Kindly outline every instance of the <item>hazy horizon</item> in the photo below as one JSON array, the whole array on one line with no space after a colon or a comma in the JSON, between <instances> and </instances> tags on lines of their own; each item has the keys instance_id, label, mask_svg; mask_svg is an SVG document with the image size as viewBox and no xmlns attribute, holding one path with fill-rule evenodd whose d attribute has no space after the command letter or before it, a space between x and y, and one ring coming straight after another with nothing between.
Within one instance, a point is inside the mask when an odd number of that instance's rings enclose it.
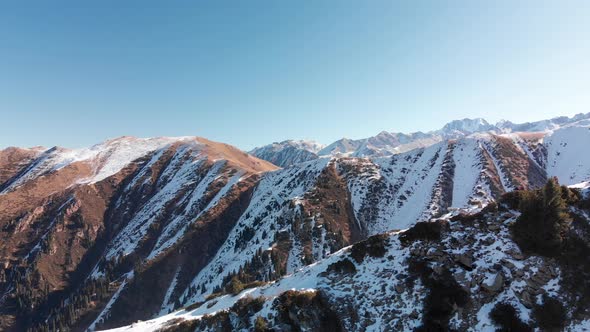
<instances>
[{"instance_id":1,"label":"hazy horizon","mask_svg":"<svg viewBox=\"0 0 590 332\"><path fill-rule=\"evenodd\" d=\"M372 134L372 135L364 137L350 137L344 136L329 142L322 142L317 140L312 137L308 138L287 138L276 141L269 141L263 144L247 149L242 148L230 142L219 141L222 143L233 145L247 152L255 148L280 142L292 140L297 141L297 140L312 141L322 144L327 145L344 138L349 139L356 140L368 138L372 136L375 136L384 131L392 133L397 133L410 134L418 132L427 133L441 129L447 122L434 129L426 130L422 130L407 132L384 130ZM146 136L122 135L110 137L106 137L98 141L85 145L76 145L70 146L58 145L58 147L69 148L73 149L89 147L110 140L125 137L145 138L168 137L192 137L190 136L209 138L198 134L192 135L168 135ZM48 146L40 145L19 146L9 145L4 146L0 145L0 149L11 147L31 148L38 147L50 148L57 145L50 145ZM509 119L500 119L496 121L492 121L482 118L491 124L494 125L501 121L508 121L516 124L520 124L525 122L516 122ZM565 116L570 118L581 113L566 115L559 115L552 118ZM539 119L534 119L526 122L532 122L544 120L549 120L550 118L541 118ZM458 120L475 119L477 118L465 118L461 119L455 119L450 121Z\"/></svg>"}]
</instances>

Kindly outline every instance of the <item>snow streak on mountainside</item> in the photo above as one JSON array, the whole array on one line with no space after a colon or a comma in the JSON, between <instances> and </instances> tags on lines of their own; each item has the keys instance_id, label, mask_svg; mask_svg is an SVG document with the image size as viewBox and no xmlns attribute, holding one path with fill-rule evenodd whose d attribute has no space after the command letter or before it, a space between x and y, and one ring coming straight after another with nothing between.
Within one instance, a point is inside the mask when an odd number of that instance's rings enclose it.
<instances>
[{"instance_id":1,"label":"snow streak on mountainside","mask_svg":"<svg viewBox=\"0 0 590 332\"><path fill-rule=\"evenodd\" d=\"M587 167L590 163L590 154L588 149L590 142L590 126L577 126L575 127L569 127L556 131L547 138L545 144L547 148L548 161L547 162L547 170L549 175L559 177L563 184L571 185L590 180L590 169Z\"/></svg>"}]
</instances>

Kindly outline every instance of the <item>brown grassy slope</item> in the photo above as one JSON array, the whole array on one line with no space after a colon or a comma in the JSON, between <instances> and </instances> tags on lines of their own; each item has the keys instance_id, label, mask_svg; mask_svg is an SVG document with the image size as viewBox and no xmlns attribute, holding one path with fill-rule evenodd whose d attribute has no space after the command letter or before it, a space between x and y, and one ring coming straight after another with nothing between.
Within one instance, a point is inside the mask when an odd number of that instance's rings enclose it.
<instances>
[{"instance_id":1,"label":"brown grassy slope","mask_svg":"<svg viewBox=\"0 0 590 332\"><path fill-rule=\"evenodd\" d=\"M228 144L211 141L204 138L198 137L197 141L205 145L204 151L209 159L226 159L232 166L250 173L255 173L271 171L281 168L264 160L259 159Z\"/></svg>"},{"instance_id":2,"label":"brown grassy slope","mask_svg":"<svg viewBox=\"0 0 590 332\"><path fill-rule=\"evenodd\" d=\"M536 163L529 158L527 154L519 149L517 144L514 143L510 138L498 136L495 136L497 158L504 169L504 173L509 177L512 183L516 188L533 189L538 188L544 184L546 180L546 175L544 170L539 167Z\"/></svg>"},{"instance_id":3,"label":"brown grassy slope","mask_svg":"<svg viewBox=\"0 0 590 332\"><path fill-rule=\"evenodd\" d=\"M25 168L30 163L42 152L42 148L23 149L14 147L10 147L0 151L0 186Z\"/></svg>"}]
</instances>

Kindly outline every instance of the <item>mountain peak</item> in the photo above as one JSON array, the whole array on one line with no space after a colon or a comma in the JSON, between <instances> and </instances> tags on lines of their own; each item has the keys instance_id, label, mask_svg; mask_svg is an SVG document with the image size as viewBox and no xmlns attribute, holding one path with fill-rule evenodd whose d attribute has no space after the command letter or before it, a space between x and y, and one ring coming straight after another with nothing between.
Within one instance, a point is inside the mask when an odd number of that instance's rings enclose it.
<instances>
[{"instance_id":1,"label":"mountain peak","mask_svg":"<svg viewBox=\"0 0 590 332\"><path fill-rule=\"evenodd\" d=\"M271 144L255 148L249 152L252 155L272 163L283 168L291 165L316 159L318 158L317 153L325 147L323 144L309 140L286 140L281 142L275 142Z\"/></svg>"},{"instance_id":2,"label":"mountain peak","mask_svg":"<svg viewBox=\"0 0 590 332\"><path fill-rule=\"evenodd\" d=\"M124 136L107 140L89 147L70 149L57 146L43 151L37 150L30 150L30 154L35 156L35 160L30 166L23 170L19 177L14 179L9 186L3 187L2 192L10 191L25 182L51 172L57 171L76 164L91 165L91 172L77 174L79 183L93 183L101 181L119 172L136 160L146 157L159 151L163 151L174 146L181 146L188 152L214 161L219 160L225 160L229 163L249 172L258 173L277 169L277 167L266 161L258 159L230 145L211 141L204 138L187 136L181 137L168 137L140 138L129 136Z\"/></svg>"},{"instance_id":3,"label":"mountain peak","mask_svg":"<svg viewBox=\"0 0 590 332\"><path fill-rule=\"evenodd\" d=\"M472 119L468 118L465 118L461 120L455 120L448 123L442 128L442 132L448 134L452 134L457 132L464 133L473 133L483 131L487 131L495 128L494 126L489 124L485 119L481 118L476 118Z\"/></svg>"}]
</instances>

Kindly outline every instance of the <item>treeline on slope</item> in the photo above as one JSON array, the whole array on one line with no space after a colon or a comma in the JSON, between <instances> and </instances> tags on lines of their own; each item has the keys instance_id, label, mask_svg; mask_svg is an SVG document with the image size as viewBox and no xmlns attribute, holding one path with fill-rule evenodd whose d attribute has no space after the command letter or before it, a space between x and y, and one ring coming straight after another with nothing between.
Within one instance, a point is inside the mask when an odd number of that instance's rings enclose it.
<instances>
[{"instance_id":1,"label":"treeline on slope","mask_svg":"<svg viewBox=\"0 0 590 332\"><path fill-rule=\"evenodd\" d=\"M207 299L211 299L228 293L235 295L239 293L243 290L249 288L261 286L267 282L278 279L281 276L276 273L274 257L271 251L264 251L260 247L254 256L236 271L225 276L222 281L220 286L215 287ZM190 286L188 293L188 298L196 293L194 286ZM203 285L201 289L201 293L205 293L207 288ZM175 309L180 307L180 303L175 304Z\"/></svg>"},{"instance_id":2,"label":"treeline on slope","mask_svg":"<svg viewBox=\"0 0 590 332\"><path fill-rule=\"evenodd\" d=\"M246 289L260 286L278 279L286 274L286 267L288 256L292 243L288 232L277 232L274 238L273 247L269 250L258 249L249 261L224 277L219 285L213 288L210 294L206 297L206 301L226 294L231 294L235 295ZM188 287L186 296L175 300L174 306L174 310L181 308L185 305L187 300L198 294L204 294L208 290L204 283L198 290L194 285ZM192 308L202 304L198 302L190 305L186 308ZM219 269L219 274L223 271Z\"/></svg>"},{"instance_id":3,"label":"treeline on slope","mask_svg":"<svg viewBox=\"0 0 590 332\"><path fill-rule=\"evenodd\" d=\"M50 310L49 318L47 320L27 329L30 332L52 332L73 330L81 321L91 323L93 317L92 313L94 308L101 307L101 304L105 304L117 287L113 286L105 277L98 279L92 279L88 281L74 294L69 297L66 301L62 301L59 306Z\"/></svg>"},{"instance_id":4,"label":"treeline on slope","mask_svg":"<svg viewBox=\"0 0 590 332\"><path fill-rule=\"evenodd\" d=\"M572 319L586 319L590 313L590 223L581 215L583 210L590 211L590 197L584 197L581 192L564 186L560 186L556 178L550 178L544 187L536 190L526 191L517 191L504 195L502 203L511 208L520 210L521 214L512 226L512 237L523 252L530 255L536 255L553 259L559 265L561 272L560 284L565 304L558 299L544 296L542 305L538 305L533 308L534 317L541 329L562 329L568 316Z\"/></svg>"},{"instance_id":5,"label":"treeline on slope","mask_svg":"<svg viewBox=\"0 0 590 332\"><path fill-rule=\"evenodd\" d=\"M14 315L16 323L11 329L18 331L63 331L74 330L78 323L82 321L86 322L92 318L87 315L94 313L95 309L104 305L114 291L113 276L117 274L114 269L115 263L111 262L110 267L105 268L106 276L101 278L83 281L82 275L86 274L93 265L92 254L90 249L88 253L78 264L76 270L68 273L70 283L63 289L51 289L49 280L38 270L39 254L27 259L20 265L16 265L8 269L0 269L0 288L5 294L3 306L3 315ZM40 252L48 254L51 233L40 242ZM82 229L77 225L75 229ZM86 244L90 247L95 244ZM66 260L70 256L66 254Z\"/></svg>"},{"instance_id":6,"label":"treeline on slope","mask_svg":"<svg viewBox=\"0 0 590 332\"><path fill-rule=\"evenodd\" d=\"M35 332L40 331L76 331L83 330L90 325L118 288L120 284L119 278L130 271L138 271L142 257L146 255L146 248L154 246L156 234L161 231L161 226L158 222L150 226L146 237L140 242L138 251L126 256L119 256L110 260L99 258L106 244L104 238L108 238L109 230L102 234L103 238L91 244L87 244L90 249L78 266L76 270L68 275L71 281L65 289L53 292L43 291L39 294L35 294L35 289L39 288L40 282L33 283L29 282L30 277L24 278L16 278L15 285L25 282L25 289L29 292L16 292L17 304L23 303L17 307L17 318L19 322L19 329ZM98 278L85 278L95 265L98 259L98 266L104 275ZM26 276L32 275L34 276L38 273L34 268L26 271ZM43 251L48 247L45 240L41 247Z\"/></svg>"},{"instance_id":7,"label":"treeline on slope","mask_svg":"<svg viewBox=\"0 0 590 332\"><path fill-rule=\"evenodd\" d=\"M96 316L108 301L120 285L120 281L114 279L121 274L121 267L123 265L124 258L120 255L118 258L107 261L101 261L100 266L104 268L104 276L88 279L68 297L64 300L60 300L59 304L48 310L47 319L28 322L29 327L26 331L33 332L43 332L74 331L83 329L90 325Z\"/></svg>"}]
</instances>

